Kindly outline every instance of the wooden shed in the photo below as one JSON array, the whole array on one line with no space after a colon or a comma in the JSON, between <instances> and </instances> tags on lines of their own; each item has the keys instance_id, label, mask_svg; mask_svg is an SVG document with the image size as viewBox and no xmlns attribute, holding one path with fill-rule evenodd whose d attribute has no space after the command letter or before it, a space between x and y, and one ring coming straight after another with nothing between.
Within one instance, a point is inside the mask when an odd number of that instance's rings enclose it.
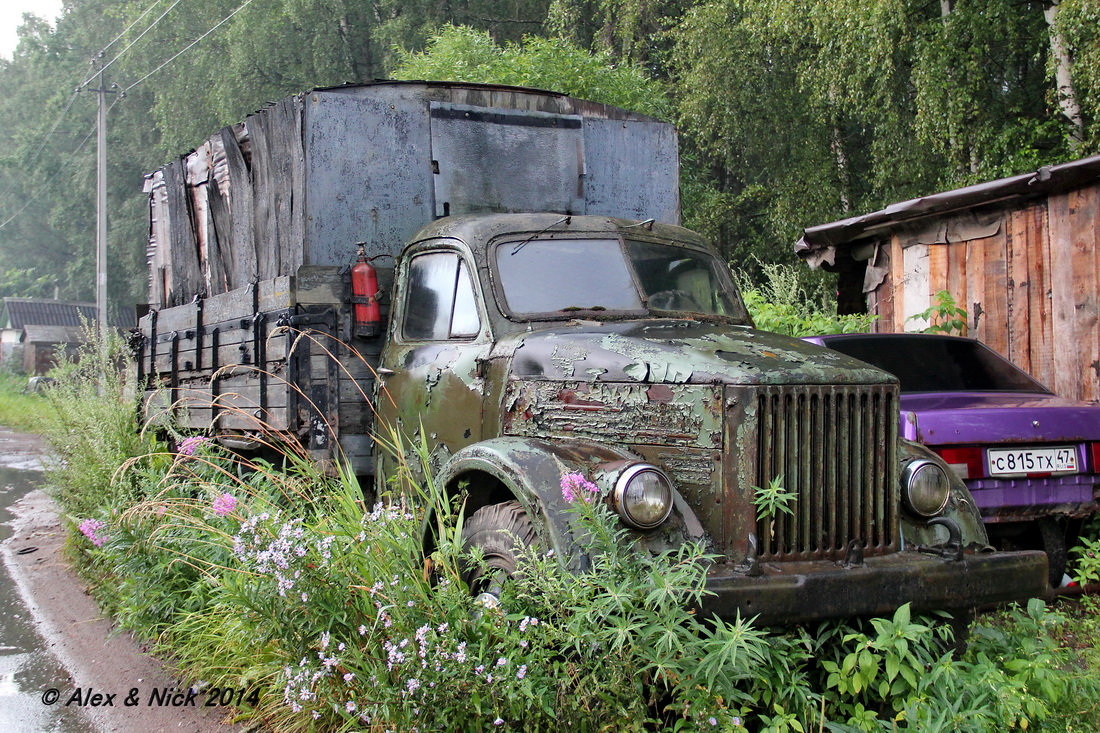
<instances>
[{"instance_id":1,"label":"wooden shed","mask_svg":"<svg viewBox=\"0 0 1100 733\"><path fill-rule=\"evenodd\" d=\"M1100 250L1100 155L1029 173L898 203L872 213L806 229L795 250L807 263L840 273L838 292L842 312L866 312L880 316L873 329L880 332L920 331L929 324L908 318L929 308L938 292L947 291L968 314L968 335L989 345L1062 396L1100 403Z\"/></svg>"}]
</instances>

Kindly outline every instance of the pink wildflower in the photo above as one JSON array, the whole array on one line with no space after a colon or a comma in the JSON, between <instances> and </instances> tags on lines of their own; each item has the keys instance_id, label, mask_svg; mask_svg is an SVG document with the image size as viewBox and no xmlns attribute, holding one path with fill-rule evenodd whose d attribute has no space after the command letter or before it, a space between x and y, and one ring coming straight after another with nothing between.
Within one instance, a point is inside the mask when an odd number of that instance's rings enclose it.
<instances>
[{"instance_id":1,"label":"pink wildflower","mask_svg":"<svg viewBox=\"0 0 1100 733\"><path fill-rule=\"evenodd\" d=\"M209 439L201 436L192 436L185 439L179 444L178 449L179 455L190 456L202 445L210 441Z\"/></svg>"},{"instance_id":2,"label":"pink wildflower","mask_svg":"<svg viewBox=\"0 0 1100 733\"><path fill-rule=\"evenodd\" d=\"M237 507L237 500L232 494L224 493L214 499L212 505L213 512L218 516L223 517L232 512Z\"/></svg>"},{"instance_id":3,"label":"pink wildflower","mask_svg":"<svg viewBox=\"0 0 1100 733\"><path fill-rule=\"evenodd\" d=\"M97 533L107 525L103 520L89 518L85 520L79 525L79 529L95 546L99 547L103 545L108 537L101 535Z\"/></svg>"},{"instance_id":4,"label":"pink wildflower","mask_svg":"<svg viewBox=\"0 0 1100 733\"><path fill-rule=\"evenodd\" d=\"M587 480L582 473L578 472L562 474L560 483L563 497L569 504L579 500L587 502L594 498L599 492L599 488L592 482Z\"/></svg>"}]
</instances>

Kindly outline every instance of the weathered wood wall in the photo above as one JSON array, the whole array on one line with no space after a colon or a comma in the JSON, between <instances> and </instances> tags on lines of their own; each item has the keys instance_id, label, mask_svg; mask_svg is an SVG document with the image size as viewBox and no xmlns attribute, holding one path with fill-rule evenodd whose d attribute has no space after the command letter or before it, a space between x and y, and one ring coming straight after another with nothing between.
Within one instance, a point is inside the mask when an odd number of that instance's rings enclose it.
<instances>
[{"instance_id":1,"label":"weathered wood wall","mask_svg":"<svg viewBox=\"0 0 1100 733\"><path fill-rule=\"evenodd\" d=\"M884 281L867 296L870 312L881 316L874 329L883 333L920 330L927 324L906 319L932 306L936 292L947 290L968 313L968 336L975 337L1005 356L1062 396L1100 403L1100 255L1097 244L1100 234L1100 182L999 210L1000 221L995 234L976 239L930 244L919 244L915 229L898 228L882 246L890 261ZM969 214L965 212L938 217L950 230L951 219ZM921 230L928 231L928 220L921 222Z\"/></svg>"}]
</instances>

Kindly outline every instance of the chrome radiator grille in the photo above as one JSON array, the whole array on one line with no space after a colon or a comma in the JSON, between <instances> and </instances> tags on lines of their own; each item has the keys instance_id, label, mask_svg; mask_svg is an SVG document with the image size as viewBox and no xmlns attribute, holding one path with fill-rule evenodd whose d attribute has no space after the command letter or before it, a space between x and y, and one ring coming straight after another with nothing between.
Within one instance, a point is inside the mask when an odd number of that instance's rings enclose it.
<instances>
[{"instance_id":1,"label":"chrome radiator grille","mask_svg":"<svg viewBox=\"0 0 1100 733\"><path fill-rule=\"evenodd\" d=\"M774 517L759 517L757 523L758 555L763 559L786 560L842 557L851 541L857 539L867 555L883 554L896 549L899 499L896 450L898 418L896 387L889 385L855 386L804 386L792 387L763 387L757 397L757 487L767 487L777 477L785 490L797 496L789 505L794 514L777 511Z\"/></svg>"}]
</instances>

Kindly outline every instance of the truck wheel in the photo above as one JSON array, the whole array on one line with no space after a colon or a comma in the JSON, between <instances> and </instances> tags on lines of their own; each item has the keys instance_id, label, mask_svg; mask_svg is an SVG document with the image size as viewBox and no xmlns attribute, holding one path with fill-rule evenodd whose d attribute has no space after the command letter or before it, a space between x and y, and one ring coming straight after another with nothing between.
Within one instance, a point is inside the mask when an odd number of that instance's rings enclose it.
<instances>
[{"instance_id":1,"label":"truck wheel","mask_svg":"<svg viewBox=\"0 0 1100 733\"><path fill-rule=\"evenodd\" d=\"M536 543L537 537L532 524L524 508L515 500L485 506L478 510L465 522L462 532L463 545L465 549L480 548L484 562L477 562L468 557L461 577L467 584L472 595L483 605L494 607L498 605L502 586L506 580L516 575L522 551Z\"/></svg>"}]
</instances>

